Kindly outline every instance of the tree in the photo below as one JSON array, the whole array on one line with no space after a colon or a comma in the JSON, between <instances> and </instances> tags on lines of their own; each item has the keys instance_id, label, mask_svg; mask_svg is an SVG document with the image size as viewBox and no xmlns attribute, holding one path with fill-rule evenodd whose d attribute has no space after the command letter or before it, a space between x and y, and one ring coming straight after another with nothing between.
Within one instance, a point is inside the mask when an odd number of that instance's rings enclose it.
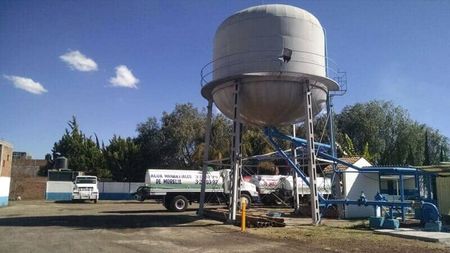
<instances>
[{"instance_id":1,"label":"tree","mask_svg":"<svg viewBox=\"0 0 450 253\"><path fill-rule=\"evenodd\" d=\"M366 141L366 143L363 150L362 155L364 158L370 162L374 161L373 160L373 157L369 150L369 145Z\"/></svg>"},{"instance_id":2,"label":"tree","mask_svg":"<svg viewBox=\"0 0 450 253\"><path fill-rule=\"evenodd\" d=\"M113 181L144 181L145 171L146 168L139 164L139 160L137 159L139 154L139 146L130 138L122 138L114 135L112 139L110 140L110 144L105 148L104 153L106 165L109 169L111 173Z\"/></svg>"},{"instance_id":3,"label":"tree","mask_svg":"<svg viewBox=\"0 0 450 253\"><path fill-rule=\"evenodd\" d=\"M69 169L76 171L83 171L91 175L96 175L100 177L109 177L110 175L105 166L101 149L98 143L94 142L91 138L86 137L84 133L80 129L75 116L73 116L71 121L68 122L69 129L66 128L65 133L60 140L55 143L52 150L54 158L56 153L59 153L67 158L69 163Z\"/></svg>"},{"instance_id":4,"label":"tree","mask_svg":"<svg viewBox=\"0 0 450 253\"><path fill-rule=\"evenodd\" d=\"M247 156L252 156L256 155L265 154L273 151L273 149L270 144L266 141L265 136L261 128L255 127L246 127L242 137L242 153L244 157Z\"/></svg>"},{"instance_id":5,"label":"tree","mask_svg":"<svg viewBox=\"0 0 450 253\"><path fill-rule=\"evenodd\" d=\"M342 151L344 156L354 156L358 154L356 153L352 139L346 134L344 134L343 139L344 139L343 144L341 147Z\"/></svg>"},{"instance_id":6,"label":"tree","mask_svg":"<svg viewBox=\"0 0 450 253\"><path fill-rule=\"evenodd\" d=\"M221 114L217 114L212 117L211 128L211 134L209 152L209 160L217 160L221 162L225 162L230 157L231 137L232 133L231 126L231 121ZM199 145L196 153L195 160L202 161L205 145L203 140ZM207 126L203 126L204 128Z\"/></svg>"},{"instance_id":7,"label":"tree","mask_svg":"<svg viewBox=\"0 0 450 253\"><path fill-rule=\"evenodd\" d=\"M139 149L136 160L138 160L139 166L147 169L150 168L154 168L162 165L164 160L169 159L170 155L162 151L164 150L163 145L165 143L164 139L159 122L156 118L152 117L153 118L148 118L145 122L138 124L137 128L138 136L134 140Z\"/></svg>"},{"instance_id":8,"label":"tree","mask_svg":"<svg viewBox=\"0 0 450 253\"><path fill-rule=\"evenodd\" d=\"M439 131L431 128L427 128L428 130L429 153L429 157L431 164L439 164L439 162L441 162L441 152L446 153L448 149L448 139L444 136L439 133ZM443 157L445 161L445 157Z\"/></svg>"},{"instance_id":9,"label":"tree","mask_svg":"<svg viewBox=\"0 0 450 253\"><path fill-rule=\"evenodd\" d=\"M199 168L201 164L201 145L204 141L204 137L205 117L204 113L200 113L197 108L194 108L192 104L188 103L189 104L178 104L171 113L163 113L161 130L164 137L164 140L162 153L170 156L164 157L163 161L164 165L176 168Z\"/></svg>"},{"instance_id":10,"label":"tree","mask_svg":"<svg viewBox=\"0 0 450 253\"><path fill-rule=\"evenodd\" d=\"M345 134L347 134L353 142L355 151L358 154L369 152L373 158L372 161L379 164L408 164L412 165L435 164L439 162L440 158L440 147L449 148L448 139L437 131L423 124L421 124L411 119L407 111L399 106L395 106L392 102L378 101L371 101L367 103L358 103L354 105L345 107L341 113L336 116L336 123L338 130L338 143L346 143Z\"/></svg>"},{"instance_id":11,"label":"tree","mask_svg":"<svg viewBox=\"0 0 450 253\"><path fill-rule=\"evenodd\" d=\"M431 165L431 159L430 155L429 146L428 131L425 132L424 150L424 160L423 165Z\"/></svg>"},{"instance_id":12,"label":"tree","mask_svg":"<svg viewBox=\"0 0 450 253\"><path fill-rule=\"evenodd\" d=\"M38 176L47 176L48 174L48 170L49 170L53 169L54 163L54 161L51 154L48 153L45 155L46 165L40 167L38 172Z\"/></svg>"}]
</instances>

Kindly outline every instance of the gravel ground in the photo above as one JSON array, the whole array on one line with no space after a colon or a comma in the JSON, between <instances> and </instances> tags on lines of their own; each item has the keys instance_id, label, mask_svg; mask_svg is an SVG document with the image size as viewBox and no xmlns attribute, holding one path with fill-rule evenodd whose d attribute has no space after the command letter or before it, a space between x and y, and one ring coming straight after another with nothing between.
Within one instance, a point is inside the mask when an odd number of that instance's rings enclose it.
<instances>
[{"instance_id":1,"label":"gravel ground","mask_svg":"<svg viewBox=\"0 0 450 253\"><path fill-rule=\"evenodd\" d=\"M9 207L0 208L0 252L144 252L272 252L277 251L308 252L450 252L449 248L443 245L396 238L373 234L369 231L336 227L328 225L317 227L305 225L290 226L285 228L248 229L248 233L241 233L238 228L215 221L198 219L193 208L183 213L172 213L165 210L160 204L149 202L140 203L131 201L127 202L102 201L97 204L87 203L57 203L41 201L12 201Z\"/></svg>"}]
</instances>

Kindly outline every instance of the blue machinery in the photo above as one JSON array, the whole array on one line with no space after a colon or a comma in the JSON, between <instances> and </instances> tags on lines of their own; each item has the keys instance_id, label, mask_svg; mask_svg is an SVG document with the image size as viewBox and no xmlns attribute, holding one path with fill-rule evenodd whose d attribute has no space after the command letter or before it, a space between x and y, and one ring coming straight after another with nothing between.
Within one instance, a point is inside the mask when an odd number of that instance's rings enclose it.
<instances>
[{"instance_id":1,"label":"blue machinery","mask_svg":"<svg viewBox=\"0 0 450 253\"><path fill-rule=\"evenodd\" d=\"M400 211L403 222L405 219L405 208L409 207L414 208L420 208L420 212L416 214L416 218L420 219L422 224L433 222L439 222L440 216L438 209L434 204L428 201L431 200L431 175L422 172L417 169L409 167L376 167L360 168L337 158L327 153L331 149L330 145L314 142L314 147L318 158L327 160L334 164L341 164L354 169L359 173L377 173L380 175L398 175L399 179L399 184L400 201L387 201L384 196L379 193L374 197L374 200L369 200L362 194L360 198L356 200L342 199L326 199L320 194L318 194L319 202L322 209L334 205L356 205L373 206L375 210L378 207L389 207L389 217L394 218L394 210ZM305 149L307 144L306 140L283 134L275 128L265 128L264 132L268 140L282 158L286 160L289 165L304 182L310 187L310 181L302 170L297 166L295 161L283 150L277 140L289 141L297 148ZM415 179L416 197L421 201L415 202L405 199L404 180L404 176L414 176ZM427 193L428 202L420 200L420 192L419 177L428 178ZM334 173L345 173L338 170L333 166Z\"/></svg>"}]
</instances>

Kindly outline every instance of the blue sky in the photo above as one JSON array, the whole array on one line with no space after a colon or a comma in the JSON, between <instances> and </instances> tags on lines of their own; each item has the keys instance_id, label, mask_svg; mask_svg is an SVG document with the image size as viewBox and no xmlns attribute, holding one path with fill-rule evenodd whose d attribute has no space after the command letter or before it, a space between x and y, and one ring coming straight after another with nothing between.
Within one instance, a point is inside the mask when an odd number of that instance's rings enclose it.
<instances>
[{"instance_id":1,"label":"blue sky","mask_svg":"<svg viewBox=\"0 0 450 253\"><path fill-rule=\"evenodd\" d=\"M135 136L136 125L151 116L160 117L163 111L172 111L176 103L192 102L198 108L207 104L200 94L199 73L201 68L211 60L213 36L218 25L232 13L251 6L275 2L267 1L15 1L0 0L0 138L11 142L17 151L27 151L36 158L42 158L62 135L72 115L76 115L83 131L90 136L95 133L107 143L114 133L123 136ZM392 100L408 110L412 118L440 130L445 136L450 136L450 98L450 64L450 1L285 1L276 3L290 4L307 10L316 16L327 31L329 56L348 74L348 94L334 100L338 111L346 105L377 99Z\"/></svg>"}]
</instances>

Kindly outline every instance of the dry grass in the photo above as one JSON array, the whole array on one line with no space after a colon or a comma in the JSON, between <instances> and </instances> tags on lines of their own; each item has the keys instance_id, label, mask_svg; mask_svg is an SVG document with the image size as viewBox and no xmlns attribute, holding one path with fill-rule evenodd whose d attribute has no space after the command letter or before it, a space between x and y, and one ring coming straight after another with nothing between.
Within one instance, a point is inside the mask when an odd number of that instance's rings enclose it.
<instances>
[{"instance_id":1,"label":"dry grass","mask_svg":"<svg viewBox=\"0 0 450 253\"><path fill-rule=\"evenodd\" d=\"M310 225L291 226L283 228L275 228L253 229L249 230L249 233L269 239L295 241L304 245L314 251L351 252L450 252L450 248L446 245L435 243L431 243L414 240L404 239L389 236L373 234L371 230L366 229L365 223L357 222L351 222L346 226L341 222L338 226L330 225L323 225L315 227Z\"/></svg>"}]
</instances>

